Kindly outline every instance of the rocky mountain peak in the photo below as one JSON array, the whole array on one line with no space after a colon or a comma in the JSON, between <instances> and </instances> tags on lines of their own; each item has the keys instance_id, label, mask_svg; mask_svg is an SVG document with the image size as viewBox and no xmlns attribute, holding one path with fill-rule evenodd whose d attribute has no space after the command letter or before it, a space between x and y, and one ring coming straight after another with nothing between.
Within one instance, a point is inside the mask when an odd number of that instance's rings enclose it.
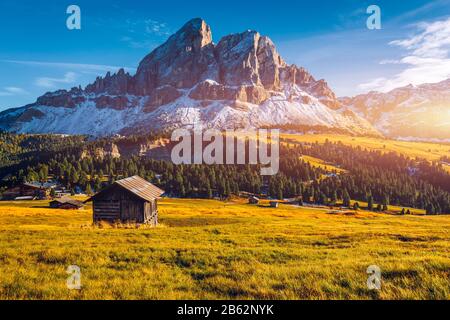
<instances>
[{"instance_id":1,"label":"rocky mountain peak","mask_svg":"<svg viewBox=\"0 0 450 320\"><path fill-rule=\"evenodd\" d=\"M212 43L212 34L210 26L201 18L194 18L186 23L176 34L180 37L183 37L183 39L179 39L187 45L191 44L194 50L198 50Z\"/></svg>"},{"instance_id":2,"label":"rocky mountain peak","mask_svg":"<svg viewBox=\"0 0 450 320\"><path fill-rule=\"evenodd\" d=\"M189 126L198 121L209 127L224 128L244 128L292 124L325 127L337 127L353 133L375 133L370 125L351 113L342 114L340 103L324 80L316 81L312 75L303 68L286 64L270 38L252 30L225 36L215 45L212 40L211 28L203 19L195 18L186 23L163 43L144 58L139 65L136 73L133 77L122 69L113 74L109 72L103 77L99 77L83 90L79 88L49 93L39 98L36 103L5 114L0 114L0 128L21 132L89 133L97 136L119 133L133 133L161 129L165 130L182 126Z\"/></svg>"},{"instance_id":3,"label":"rocky mountain peak","mask_svg":"<svg viewBox=\"0 0 450 320\"><path fill-rule=\"evenodd\" d=\"M268 37L262 36L257 32L249 30L242 33L229 35L221 39L215 49L215 51L219 66L219 82L232 86L241 84L261 86L270 90L275 90L280 88L280 68L286 65L277 51L274 44Z\"/></svg>"},{"instance_id":4,"label":"rocky mountain peak","mask_svg":"<svg viewBox=\"0 0 450 320\"><path fill-rule=\"evenodd\" d=\"M204 78L204 74L208 71L209 65L214 63L214 46L212 43L212 36L210 28L204 20L198 18L189 21L163 44L157 48L142 60L139 66L135 77L136 81L137 93L143 95L148 95L155 89L162 86L167 85L177 88L190 88Z\"/></svg>"}]
</instances>

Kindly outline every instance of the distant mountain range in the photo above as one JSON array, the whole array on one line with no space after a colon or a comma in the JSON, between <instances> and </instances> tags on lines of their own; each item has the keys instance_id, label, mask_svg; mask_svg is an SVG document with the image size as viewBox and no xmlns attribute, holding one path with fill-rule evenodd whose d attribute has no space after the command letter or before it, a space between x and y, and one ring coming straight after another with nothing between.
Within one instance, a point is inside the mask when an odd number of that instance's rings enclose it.
<instances>
[{"instance_id":1,"label":"distant mountain range","mask_svg":"<svg viewBox=\"0 0 450 320\"><path fill-rule=\"evenodd\" d=\"M442 90L432 89L433 85L424 85L420 91L430 99L420 98L414 93L416 88L402 88L387 94L371 93L351 98L338 99L324 80L317 80L302 67L287 64L279 54L271 40L255 31L248 31L223 37L217 44L213 44L211 30L204 20L196 18L188 22L162 45L154 50L142 60L135 75L130 75L122 69L113 75L109 73L84 88L79 87L47 93L37 99L35 103L20 108L10 109L0 113L0 129L22 133L89 134L95 136L140 133L186 127L191 127L195 124L222 129L291 126L289 127L315 128L320 127L358 135L377 135L381 132L390 136L437 138L450 138L450 135L442 117L434 119L434 115L449 109L449 81L442 83ZM422 129L424 124L430 131ZM427 87L431 93L426 95ZM434 93L440 91L439 97Z\"/></svg>"},{"instance_id":2,"label":"distant mountain range","mask_svg":"<svg viewBox=\"0 0 450 320\"><path fill-rule=\"evenodd\" d=\"M433 140L446 140L450 141L450 79L438 83L415 86L411 85L393 90L387 93L372 92L351 98L344 98L340 99L341 103L345 105L362 117L366 119L385 135L391 137L414 140L416 139Z\"/></svg>"}]
</instances>

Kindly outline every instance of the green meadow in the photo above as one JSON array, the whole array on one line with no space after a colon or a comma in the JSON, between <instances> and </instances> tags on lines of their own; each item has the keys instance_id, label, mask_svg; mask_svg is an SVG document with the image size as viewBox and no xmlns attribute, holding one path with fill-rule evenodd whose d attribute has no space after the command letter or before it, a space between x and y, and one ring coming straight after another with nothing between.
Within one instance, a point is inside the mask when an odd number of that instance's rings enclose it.
<instances>
[{"instance_id":1,"label":"green meadow","mask_svg":"<svg viewBox=\"0 0 450 320\"><path fill-rule=\"evenodd\" d=\"M78 211L48 209L46 201L22 202L0 202L0 299L450 299L450 216L405 216L359 211L346 212L281 205L279 209L270 208L265 204L258 206L245 204L244 201L223 202L211 200L186 200L164 199L159 206L161 226L153 228L131 225L91 225L91 207ZM372 265L378 265L382 272L382 290L369 290L367 286L367 268ZM69 265L78 265L81 269L81 290L68 290L66 283L69 276L66 272Z\"/></svg>"}]
</instances>

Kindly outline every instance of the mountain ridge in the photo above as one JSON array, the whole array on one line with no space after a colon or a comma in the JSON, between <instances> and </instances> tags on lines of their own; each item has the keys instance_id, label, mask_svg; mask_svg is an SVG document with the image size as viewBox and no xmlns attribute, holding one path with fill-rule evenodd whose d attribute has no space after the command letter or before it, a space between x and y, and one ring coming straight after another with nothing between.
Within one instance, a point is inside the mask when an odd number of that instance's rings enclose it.
<instances>
[{"instance_id":1,"label":"mountain ridge","mask_svg":"<svg viewBox=\"0 0 450 320\"><path fill-rule=\"evenodd\" d=\"M325 80L317 80L304 68L288 64L282 59L271 39L251 30L225 36L217 44L213 43L211 29L203 19L196 18L189 21L165 42L143 58L133 76L121 69L113 75L109 72L84 88L79 87L47 93L37 99L35 103L0 114L0 128L10 131L25 133L49 133L90 134L96 136L170 129L180 127L191 127L195 124L222 129L253 128L266 126L299 125L321 126L346 130L352 134L379 135L371 124L343 106Z\"/></svg>"},{"instance_id":2,"label":"mountain ridge","mask_svg":"<svg viewBox=\"0 0 450 320\"><path fill-rule=\"evenodd\" d=\"M450 79L435 83L427 83L415 86L411 84L407 86L397 88L385 93L374 91L352 97L344 97L339 99L341 103L347 106L360 116L366 119L378 129L382 133L391 138L411 140L421 140L450 141Z\"/></svg>"}]
</instances>

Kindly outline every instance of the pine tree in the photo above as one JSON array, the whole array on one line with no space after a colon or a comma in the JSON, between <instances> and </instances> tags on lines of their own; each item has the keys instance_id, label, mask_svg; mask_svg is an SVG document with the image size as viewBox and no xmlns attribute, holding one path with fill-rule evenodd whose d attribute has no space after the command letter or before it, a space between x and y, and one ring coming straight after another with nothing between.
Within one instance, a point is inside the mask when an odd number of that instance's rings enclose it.
<instances>
[{"instance_id":1,"label":"pine tree","mask_svg":"<svg viewBox=\"0 0 450 320\"><path fill-rule=\"evenodd\" d=\"M213 195L209 180L208 180L206 184L206 191L207 197L208 199L212 199L213 197Z\"/></svg>"},{"instance_id":2,"label":"pine tree","mask_svg":"<svg viewBox=\"0 0 450 320\"><path fill-rule=\"evenodd\" d=\"M331 204L334 205L336 204L337 200L337 193L335 189L332 193L331 198Z\"/></svg>"},{"instance_id":3,"label":"pine tree","mask_svg":"<svg viewBox=\"0 0 450 320\"><path fill-rule=\"evenodd\" d=\"M98 177L96 177L94 187L96 192L99 192L102 188L102 182L100 178Z\"/></svg>"},{"instance_id":4,"label":"pine tree","mask_svg":"<svg viewBox=\"0 0 450 320\"><path fill-rule=\"evenodd\" d=\"M433 205L434 204L429 203L426 209L426 214L429 215L434 215L435 213L435 209Z\"/></svg>"},{"instance_id":5,"label":"pine tree","mask_svg":"<svg viewBox=\"0 0 450 320\"><path fill-rule=\"evenodd\" d=\"M90 196L91 195L93 194L92 190L91 185L89 182L86 187L86 191L85 189L86 194Z\"/></svg>"},{"instance_id":6,"label":"pine tree","mask_svg":"<svg viewBox=\"0 0 450 320\"><path fill-rule=\"evenodd\" d=\"M369 195L367 198L368 206L369 207L367 207L369 211L372 211L373 210L374 202L373 204L373 199L372 195Z\"/></svg>"},{"instance_id":7,"label":"pine tree","mask_svg":"<svg viewBox=\"0 0 450 320\"><path fill-rule=\"evenodd\" d=\"M283 192L281 188L280 187L277 191L277 196L278 200L283 200Z\"/></svg>"},{"instance_id":8,"label":"pine tree","mask_svg":"<svg viewBox=\"0 0 450 320\"><path fill-rule=\"evenodd\" d=\"M343 196L343 206L346 207L350 207L350 202L351 200L348 192L347 189L344 189Z\"/></svg>"}]
</instances>

